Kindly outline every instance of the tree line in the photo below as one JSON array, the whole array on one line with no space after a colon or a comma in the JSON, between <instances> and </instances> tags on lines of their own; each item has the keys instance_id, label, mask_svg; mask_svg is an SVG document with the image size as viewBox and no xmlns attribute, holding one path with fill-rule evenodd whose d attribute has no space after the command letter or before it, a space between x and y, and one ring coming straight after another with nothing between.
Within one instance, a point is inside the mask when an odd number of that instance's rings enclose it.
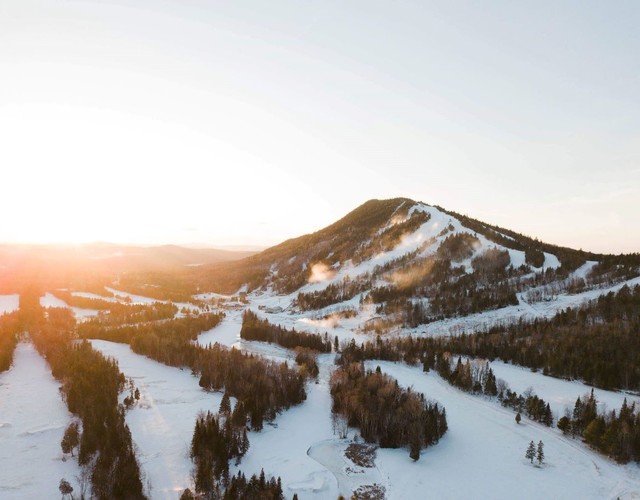
<instances>
[{"instance_id":1,"label":"tree line","mask_svg":"<svg viewBox=\"0 0 640 500\"><path fill-rule=\"evenodd\" d=\"M9 369L13 361L13 356L18 340L18 333L23 330L20 320L19 312L14 312L12 313L6 313L0 316L0 373Z\"/></svg>"},{"instance_id":2,"label":"tree line","mask_svg":"<svg viewBox=\"0 0 640 500\"><path fill-rule=\"evenodd\" d=\"M400 388L396 380L389 376L381 373L379 368L374 372L366 369L359 363L343 364L333 372L331 379L332 412L344 417L349 425L359 428L362 436L367 442L378 443L381 447L394 448L409 446L411 459L418 460L422 449L437 443L447 430L446 411L436 403L425 401L424 395Z\"/></svg>"},{"instance_id":3,"label":"tree line","mask_svg":"<svg viewBox=\"0 0 640 500\"><path fill-rule=\"evenodd\" d=\"M436 356L425 356L423 360L423 371L435 369L441 377L451 384L466 392L474 394L483 394L491 397L495 397L501 402L502 406L511 408L519 415L523 413L532 420L542 423L547 426L553 426L553 417L549 403L536 395L532 390L528 390L522 395L510 390L507 383L501 379L497 379L487 361L475 359L468 359L463 363L462 358L458 357L456 362L453 362L453 357L446 351Z\"/></svg>"},{"instance_id":4,"label":"tree line","mask_svg":"<svg viewBox=\"0 0 640 500\"><path fill-rule=\"evenodd\" d=\"M202 494L210 494L221 485L226 485L229 481L229 461L235 458L238 464L249 448L249 442L244 424L234 426L228 412L223 416L209 412L199 414L196 420L193 436L191 441L190 456L195 466L194 479L196 492Z\"/></svg>"},{"instance_id":5,"label":"tree line","mask_svg":"<svg viewBox=\"0 0 640 500\"><path fill-rule=\"evenodd\" d=\"M598 410L598 403L592 391L577 399L572 412L569 412L559 420L557 426L564 434L582 438L585 443L621 463L626 463L630 461L640 461L640 413L636 408L635 402L628 406L626 398L619 410L614 409L607 413Z\"/></svg>"},{"instance_id":6,"label":"tree line","mask_svg":"<svg viewBox=\"0 0 640 500\"><path fill-rule=\"evenodd\" d=\"M248 340L254 340L275 343L284 347L292 349L296 347L303 347L321 352L331 352L332 348L332 344L327 335L314 334L303 332L298 332L294 329L290 330L280 326L272 324L268 320L259 318L257 314L247 309L243 314L243 321L240 334L241 338Z\"/></svg>"}]
</instances>

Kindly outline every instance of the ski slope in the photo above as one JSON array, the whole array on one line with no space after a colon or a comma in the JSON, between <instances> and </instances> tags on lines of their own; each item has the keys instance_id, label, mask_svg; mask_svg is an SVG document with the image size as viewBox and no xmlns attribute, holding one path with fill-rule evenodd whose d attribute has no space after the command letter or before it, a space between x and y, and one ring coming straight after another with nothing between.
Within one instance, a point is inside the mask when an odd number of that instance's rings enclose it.
<instances>
[{"instance_id":1,"label":"ski slope","mask_svg":"<svg viewBox=\"0 0 640 500\"><path fill-rule=\"evenodd\" d=\"M60 396L58 383L52 376L46 363L31 343L19 343L15 349L13 366L7 371L0 374L0 498L4 500L14 500L59 498L58 484L63 477L74 487L75 493L79 492L76 476L81 473L75 459L64 460L60 445L65 429L71 423L72 418Z\"/></svg>"}]
</instances>

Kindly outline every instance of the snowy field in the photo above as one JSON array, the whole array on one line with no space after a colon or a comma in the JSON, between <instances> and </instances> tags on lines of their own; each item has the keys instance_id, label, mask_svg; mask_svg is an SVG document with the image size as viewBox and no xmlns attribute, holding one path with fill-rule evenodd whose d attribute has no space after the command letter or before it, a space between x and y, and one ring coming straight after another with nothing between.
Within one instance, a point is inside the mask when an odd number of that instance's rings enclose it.
<instances>
[{"instance_id":1,"label":"snowy field","mask_svg":"<svg viewBox=\"0 0 640 500\"><path fill-rule=\"evenodd\" d=\"M231 346L241 341L240 332L242 324L242 312L238 311L230 311L225 313L225 318L215 327L207 331L202 333L198 336L197 343L201 346L205 347L211 344L219 343L220 345Z\"/></svg>"},{"instance_id":2,"label":"snowy field","mask_svg":"<svg viewBox=\"0 0 640 500\"><path fill-rule=\"evenodd\" d=\"M20 343L15 349L13 368L0 374L0 498L4 500L45 499L59 498L58 484L63 477L70 482L77 494L79 490L76 479L80 472L76 460L69 458L64 462L60 444L65 429L71 421L71 416L61 398L58 390L60 386L52 376L48 366L30 343Z\"/></svg>"},{"instance_id":3,"label":"snowy field","mask_svg":"<svg viewBox=\"0 0 640 500\"><path fill-rule=\"evenodd\" d=\"M109 300L117 302L134 304L139 305L149 305L157 302L162 303L169 303L170 301L166 300L162 300L117 290L106 286L104 289L113 294L113 297L107 298L86 292L74 292L74 295L91 297L94 298L99 298L103 300ZM172 302L181 310L185 308L192 311L199 312L201 309L193 304L180 302Z\"/></svg>"},{"instance_id":4,"label":"snowy field","mask_svg":"<svg viewBox=\"0 0 640 500\"><path fill-rule=\"evenodd\" d=\"M587 449L577 441L565 437L556 429L551 429L523 418L521 425L515 424L513 412L483 398L466 394L451 386L432 371L426 374L420 369L390 362L371 361L366 363L370 370L380 365L382 371L396 378L402 386L411 387L444 405L446 409L449 430L439 444L422 452L420 460L414 463L409 457L407 450L378 450L377 465L388 480L388 499L443 498L538 499L542 498L579 499L640 499L640 469L637 464L618 465ZM541 468L531 465L523 456L530 440L544 442L546 462Z\"/></svg>"},{"instance_id":5,"label":"snowy field","mask_svg":"<svg viewBox=\"0 0 640 500\"><path fill-rule=\"evenodd\" d=\"M19 294L13 294L11 295L0 295L0 315L18 310L19 306Z\"/></svg>"},{"instance_id":6,"label":"snowy field","mask_svg":"<svg viewBox=\"0 0 640 500\"><path fill-rule=\"evenodd\" d=\"M527 368L513 365L498 361L489 363L496 377L503 379L507 382L511 389L521 394L528 388L533 388L535 393L549 403L556 420L564 415L565 407L572 411L577 398L590 392L592 388L578 381L569 381L543 375L539 372L533 372ZM618 409L622 406L625 397L629 405L635 401L636 407L640 408L640 397L620 392L610 391L594 388L594 394L598 402L600 411Z\"/></svg>"},{"instance_id":7,"label":"snowy field","mask_svg":"<svg viewBox=\"0 0 640 500\"><path fill-rule=\"evenodd\" d=\"M163 301L139 295L131 294L127 292L120 291L109 287L105 287L106 290L111 293L117 298L122 299L129 299L132 304L150 304L156 302L166 302Z\"/></svg>"},{"instance_id":8,"label":"snowy field","mask_svg":"<svg viewBox=\"0 0 640 500\"><path fill-rule=\"evenodd\" d=\"M40 298L40 303L42 307L65 308L70 308L73 312L77 320L80 321L87 318L98 315L99 311L91 309L86 309L74 307L70 307L66 302L47 292L42 296Z\"/></svg>"}]
</instances>

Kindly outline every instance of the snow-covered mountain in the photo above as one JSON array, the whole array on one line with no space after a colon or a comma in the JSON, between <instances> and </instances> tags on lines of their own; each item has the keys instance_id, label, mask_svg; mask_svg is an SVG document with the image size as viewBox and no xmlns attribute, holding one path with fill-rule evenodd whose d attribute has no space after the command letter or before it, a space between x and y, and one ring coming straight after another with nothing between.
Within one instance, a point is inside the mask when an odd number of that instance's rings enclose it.
<instances>
[{"instance_id":1,"label":"snow-covered mountain","mask_svg":"<svg viewBox=\"0 0 640 500\"><path fill-rule=\"evenodd\" d=\"M246 259L205 268L192 277L201 290L234 293L239 290L249 292L264 312L285 310L293 323L303 320L311 327L343 325L346 336L360 333L443 333L458 332L520 318L550 317L561 309L584 302L625 283L633 284L640 273L639 255L617 256L602 255L552 245L433 206L407 199L370 200L335 223L317 232L287 241Z\"/></svg>"}]
</instances>

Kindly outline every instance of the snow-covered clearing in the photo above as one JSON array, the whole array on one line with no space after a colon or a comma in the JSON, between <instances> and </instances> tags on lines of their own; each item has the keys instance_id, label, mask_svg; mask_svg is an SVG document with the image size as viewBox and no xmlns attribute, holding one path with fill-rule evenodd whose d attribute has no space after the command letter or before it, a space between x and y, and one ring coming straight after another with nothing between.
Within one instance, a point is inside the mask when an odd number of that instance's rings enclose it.
<instances>
[{"instance_id":1,"label":"snow-covered clearing","mask_svg":"<svg viewBox=\"0 0 640 500\"><path fill-rule=\"evenodd\" d=\"M106 290L114 295L113 299L117 302L139 305L147 305L155 303L169 303L172 301L157 299L125 292L108 287L105 287ZM175 317L183 317L181 310L186 309L196 313L201 311L199 307L193 304L181 302L172 302L180 310ZM91 295L84 292L77 292L86 295Z\"/></svg>"},{"instance_id":2,"label":"snow-covered clearing","mask_svg":"<svg viewBox=\"0 0 640 500\"><path fill-rule=\"evenodd\" d=\"M115 297L111 296L107 296L95 294L96 293L78 291L74 291L70 293L73 296L91 299L104 301L113 303L117 303L119 301Z\"/></svg>"},{"instance_id":3,"label":"snow-covered clearing","mask_svg":"<svg viewBox=\"0 0 640 500\"><path fill-rule=\"evenodd\" d=\"M242 324L242 311L228 311L221 323L209 330L200 334L197 340L198 345L205 347L216 342L222 345L231 346L240 341L240 332Z\"/></svg>"},{"instance_id":4,"label":"snow-covered clearing","mask_svg":"<svg viewBox=\"0 0 640 500\"><path fill-rule=\"evenodd\" d=\"M13 367L0 375L0 499L9 500L59 498L58 485L62 478L68 479L77 494L79 490L76 479L80 472L76 460L69 458L64 462L60 444L64 431L72 418L60 396L58 383L51 375L49 367L30 343L19 343L15 350Z\"/></svg>"},{"instance_id":5,"label":"snow-covered clearing","mask_svg":"<svg viewBox=\"0 0 640 500\"><path fill-rule=\"evenodd\" d=\"M577 398L590 392L592 388L579 381L569 381L543 375L539 372L532 372L530 369L497 361L489 363L496 377L504 379L509 385L511 389L521 394L528 388L533 388L534 392L550 404L556 420L564 415L565 408L572 410ZM594 388L594 394L600 405L599 409L619 409L622 405L626 397L629 405L636 400L636 406L640 408L640 397L618 392L610 391Z\"/></svg>"},{"instance_id":6,"label":"snow-covered clearing","mask_svg":"<svg viewBox=\"0 0 640 500\"><path fill-rule=\"evenodd\" d=\"M0 315L6 313L15 311L19 309L19 294L12 294L10 295L0 295Z\"/></svg>"},{"instance_id":7,"label":"snow-covered clearing","mask_svg":"<svg viewBox=\"0 0 640 500\"><path fill-rule=\"evenodd\" d=\"M409 457L407 450L378 450L377 465L388 479L388 499L429 498L446 498L537 499L541 498L626 499L640 498L640 467L636 464L620 466L587 449L579 442L565 437L556 429L551 429L524 419L522 424L516 425L513 412L483 398L466 394L452 387L433 372L425 374L420 368L380 361L370 361L365 364L370 369L380 366L383 371L396 378L402 386L411 387L444 405L446 409L449 430L440 443L422 452L420 460L414 463ZM532 440L536 443L543 440L546 458L543 467L533 466L523 457L528 444Z\"/></svg>"},{"instance_id":8,"label":"snow-covered clearing","mask_svg":"<svg viewBox=\"0 0 640 500\"><path fill-rule=\"evenodd\" d=\"M40 303L42 307L64 308L68 308L72 310L77 320L81 321L87 318L98 315L99 311L98 310L78 308L76 307L71 307L65 302L48 292L40 298Z\"/></svg>"},{"instance_id":9,"label":"snow-covered clearing","mask_svg":"<svg viewBox=\"0 0 640 500\"><path fill-rule=\"evenodd\" d=\"M167 302L160 300L151 298L143 296L117 290L109 287L105 287L106 290L111 293L117 298L123 299L128 298L132 304L151 304L155 302Z\"/></svg>"},{"instance_id":10,"label":"snow-covered clearing","mask_svg":"<svg viewBox=\"0 0 640 500\"><path fill-rule=\"evenodd\" d=\"M575 278L582 278L582 279L586 278L587 274L592 270L595 265L597 265L597 261L586 261L585 263L573 272L572 277Z\"/></svg>"},{"instance_id":11,"label":"snow-covered clearing","mask_svg":"<svg viewBox=\"0 0 640 500\"><path fill-rule=\"evenodd\" d=\"M206 392L198 384L198 378L194 377L188 369L181 369L167 366L132 352L128 345L99 340L91 340L92 346L97 350L117 360L120 370L127 377L132 378L140 393L140 400L126 415L126 421L130 428L142 469L151 487L151 497L175 500L185 488L192 486L190 476L192 468L192 463L189 457L189 448L197 414L201 411L217 412L223 394Z\"/></svg>"}]
</instances>

